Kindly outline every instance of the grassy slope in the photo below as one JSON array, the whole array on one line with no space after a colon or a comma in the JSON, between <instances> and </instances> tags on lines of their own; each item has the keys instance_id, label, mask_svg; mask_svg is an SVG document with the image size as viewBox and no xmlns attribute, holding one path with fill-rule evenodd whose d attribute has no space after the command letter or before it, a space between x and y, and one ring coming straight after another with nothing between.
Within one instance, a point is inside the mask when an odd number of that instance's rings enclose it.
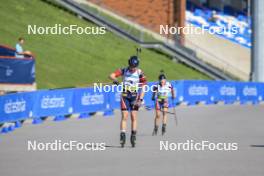
<instances>
[{"instance_id":1,"label":"grassy slope","mask_svg":"<svg viewBox=\"0 0 264 176\"><path fill-rule=\"evenodd\" d=\"M120 28L129 33L132 34L138 38L139 38L146 42L153 42L157 41L156 39L149 34L142 32L136 28L132 25L129 25L125 23L120 20L113 17L101 11L99 11L95 8L87 5L88 4L81 4L82 7L91 11L95 14L113 23Z\"/></svg>"},{"instance_id":2,"label":"grassy slope","mask_svg":"<svg viewBox=\"0 0 264 176\"><path fill-rule=\"evenodd\" d=\"M23 36L26 40L24 49L33 51L36 55L37 63L37 78L38 88L50 88L74 86L84 86L91 83L100 81L104 82L108 82L107 75L117 68L127 65L127 60L129 56L135 53L135 44L116 36L108 31L106 35L27 35L27 25L31 24L35 24L39 26L53 26L57 23L66 26L73 24L84 27L87 26L95 26L91 23L88 23L66 12L49 5L39 0L26 0L20 1L14 0L10 0L0 4L0 43L5 45L14 46L18 37ZM165 69L169 79L208 79L208 77L200 73L181 64L175 64L163 55L154 52L149 50L143 50L141 57L141 66L150 81L156 80L158 74L160 69Z\"/></svg>"}]
</instances>

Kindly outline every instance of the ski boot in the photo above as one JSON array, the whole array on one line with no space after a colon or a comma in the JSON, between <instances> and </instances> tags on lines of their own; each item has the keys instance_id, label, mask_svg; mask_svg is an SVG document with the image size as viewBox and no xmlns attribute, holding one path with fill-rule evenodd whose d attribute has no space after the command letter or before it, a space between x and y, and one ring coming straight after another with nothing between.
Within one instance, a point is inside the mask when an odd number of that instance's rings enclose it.
<instances>
[{"instance_id":1,"label":"ski boot","mask_svg":"<svg viewBox=\"0 0 264 176\"><path fill-rule=\"evenodd\" d=\"M126 140L126 136L125 132L121 132L120 135L120 142L122 149L124 147Z\"/></svg>"},{"instance_id":2,"label":"ski boot","mask_svg":"<svg viewBox=\"0 0 264 176\"><path fill-rule=\"evenodd\" d=\"M162 127L162 137L166 132L166 124L163 124Z\"/></svg>"},{"instance_id":3,"label":"ski boot","mask_svg":"<svg viewBox=\"0 0 264 176\"><path fill-rule=\"evenodd\" d=\"M156 136L158 132L158 126L155 125L152 135L152 136Z\"/></svg>"},{"instance_id":4,"label":"ski boot","mask_svg":"<svg viewBox=\"0 0 264 176\"><path fill-rule=\"evenodd\" d=\"M135 147L136 143L136 131L132 131L131 134L130 141L133 148Z\"/></svg>"}]
</instances>

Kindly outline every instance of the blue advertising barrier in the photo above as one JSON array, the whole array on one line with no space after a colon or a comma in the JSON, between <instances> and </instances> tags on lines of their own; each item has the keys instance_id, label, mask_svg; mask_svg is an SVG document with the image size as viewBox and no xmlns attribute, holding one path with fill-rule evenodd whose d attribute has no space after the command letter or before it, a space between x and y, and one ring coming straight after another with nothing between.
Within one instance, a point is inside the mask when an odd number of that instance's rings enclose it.
<instances>
[{"instance_id":1,"label":"blue advertising barrier","mask_svg":"<svg viewBox=\"0 0 264 176\"><path fill-rule=\"evenodd\" d=\"M216 82L215 83L215 87L214 85L215 90L214 95L214 100L217 102L221 101L225 103L223 104L232 104L237 101L239 100L239 96L238 83L230 81L218 81Z\"/></svg>"},{"instance_id":2,"label":"blue advertising barrier","mask_svg":"<svg viewBox=\"0 0 264 176\"><path fill-rule=\"evenodd\" d=\"M110 86L110 89L111 89L114 91L108 91L108 88L105 90L109 92L107 93L108 95L108 99L109 101L107 102L107 106L111 106L106 108L114 109L118 109L120 106L120 102L121 90L118 90L118 87L114 85ZM105 85L104 87L106 87Z\"/></svg>"},{"instance_id":3,"label":"blue advertising barrier","mask_svg":"<svg viewBox=\"0 0 264 176\"><path fill-rule=\"evenodd\" d=\"M263 101L264 89L264 84L257 83L251 82L247 83L237 83L238 89L238 94L239 94L238 98L241 104L246 104L244 103L250 102L254 104L257 104Z\"/></svg>"},{"instance_id":4,"label":"blue advertising barrier","mask_svg":"<svg viewBox=\"0 0 264 176\"><path fill-rule=\"evenodd\" d=\"M24 59L4 57L2 55L0 58L0 83L9 84L33 84L35 81L35 59Z\"/></svg>"},{"instance_id":5,"label":"blue advertising barrier","mask_svg":"<svg viewBox=\"0 0 264 176\"><path fill-rule=\"evenodd\" d=\"M104 110L106 106L107 100L107 93L104 92L94 91L93 88L75 88L73 94L73 113L88 113L100 111Z\"/></svg>"},{"instance_id":6,"label":"blue advertising barrier","mask_svg":"<svg viewBox=\"0 0 264 176\"><path fill-rule=\"evenodd\" d=\"M9 122L14 122L22 119L31 118L35 118L35 119L46 116L62 116L75 113L89 113L101 111L105 112L105 115L112 115L114 109L119 109L120 103L120 94L117 90L117 87L114 87L114 91L109 91L114 86L108 86L107 89L98 90L94 91L94 88L76 88L68 89L46 90L24 93L17 93L0 96L0 123ZM223 102L226 104L231 104L238 101L242 104L248 103L257 104L263 101L264 93L264 83L245 82L223 81L195 81L190 80L186 81L171 81L175 91L176 98L172 103L170 98L170 105L176 105L184 102L191 106L204 101L205 104L214 104L218 102ZM154 107L154 103L151 99L152 93L150 90L145 94L144 101L144 106ZM156 84L154 81L147 84L151 87Z\"/></svg>"},{"instance_id":7,"label":"blue advertising barrier","mask_svg":"<svg viewBox=\"0 0 264 176\"><path fill-rule=\"evenodd\" d=\"M212 104L215 102L214 98L215 100L214 94L215 96L215 86L214 82L210 81L180 81L178 85L179 86L178 91L179 101L181 102L185 102L189 105L194 105L200 102L204 102L207 104Z\"/></svg>"},{"instance_id":8,"label":"blue advertising barrier","mask_svg":"<svg viewBox=\"0 0 264 176\"><path fill-rule=\"evenodd\" d=\"M9 46L0 45L0 56L15 56L15 49L13 48L7 47Z\"/></svg>"},{"instance_id":9,"label":"blue advertising barrier","mask_svg":"<svg viewBox=\"0 0 264 176\"><path fill-rule=\"evenodd\" d=\"M32 109L33 111L33 105L35 101L35 92L33 93L34 92L30 93L23 93L11 94L3 96L0 96L0 123L6 122L9 121L14 121L34 116L33 115Z\"/></svg>"},{"instance_id":10,"label":"blue advertising barrier","mask_svg":"<svg viewBox=\"0 0 264 176\"><path fill-rule=\"evenodd\" d=\"M35 99L33 109L33 115L34 117L51 116L65 115L73 113L73 95L74 89L59 89L57 90L45 90L37 91L35 95Z\"/></svg>"}]
</instances>

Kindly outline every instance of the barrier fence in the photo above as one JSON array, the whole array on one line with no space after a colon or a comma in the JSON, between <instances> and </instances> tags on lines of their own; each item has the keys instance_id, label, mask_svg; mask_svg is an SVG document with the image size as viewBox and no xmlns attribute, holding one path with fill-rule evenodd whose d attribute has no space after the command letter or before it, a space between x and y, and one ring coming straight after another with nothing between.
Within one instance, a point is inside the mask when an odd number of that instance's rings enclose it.
<instances>
[{"instance_id":1,"label":"barrier fence","mask_svg":"<svg viewBox=\"0 0 264 176\"><path fill-rule=\"evenodd\" d=\"M62 119L67 115L72 114L80 114L80 117L89 115L90 113L103 111L105 116L112 115L114 109L119 109L120 99L120 94L114 86L114 91L103 90L102 92L92 87L87 88L75 88L51 90L42 90L31 92L8 94L0 97L0 123L2 124L8 122L17 122L26 119L31 118L35 120L48 116L54 116L57 120ZM188 105L195 105L202 102L206 104L215 104L222 101L225 104L232 104L238 101L240 104L251 103L252 105L262 103L264 95L264 83L246 82L222 81L210 81L184 80L182 81L171 81L175 91L176 97L173 101L169 98L170 104L172 106L176 106L182 103L186 103ZM145 94L143 106L154 107L154 103L151 99L152 92L149 91ZM156 84L155 82L149 82L149 86Z\"/></svg>"},{"instance_id":2,"label":"barrier fence","mask_svg":"<svg viewBox=\"0 0 264 176\"><path fill-rule=\"evenodd\" d=\"M35 76L35 57L32 55L28 55L21 58L15 55L16 51L14 48L11 48L7 46L1 45L0 46L0 91L35 91L36 89Z\"/></svg>"}]
</instances>

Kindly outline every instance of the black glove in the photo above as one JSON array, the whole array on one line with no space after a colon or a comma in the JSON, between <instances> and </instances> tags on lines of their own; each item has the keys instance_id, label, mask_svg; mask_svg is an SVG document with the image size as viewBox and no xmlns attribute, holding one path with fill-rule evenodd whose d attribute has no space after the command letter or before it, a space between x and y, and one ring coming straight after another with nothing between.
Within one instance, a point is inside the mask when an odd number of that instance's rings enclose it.
<instances>
[{"instance_id":1,"label":"black glove","mask_svg":"<svg viewBox=\"0 0 264 176\"><path fill-rule=\"evenodd\" d=\"M141 106L143 99L138 99L136 102L135 106L137 106L139 108Z\"/></svg>"},{"instance_id":2,"label":"black glove","mask_svg":"<svg viewBox=\"0 0 264 176\"><path fill-rule=\"evenodd\" d=\"M113 84L118 85L119 85L119 84L118 80L115 80L114 79Z\"/></svg>"},{"instance_id":3,"label":"black glove","mask_svg":"<svg viewBox=\"0 0 264 176\"><path fill-rule=\"evenodd\" d=\"M152 101L155 101L155 97L152 97Z\"/></svg>"}]
</instances>

